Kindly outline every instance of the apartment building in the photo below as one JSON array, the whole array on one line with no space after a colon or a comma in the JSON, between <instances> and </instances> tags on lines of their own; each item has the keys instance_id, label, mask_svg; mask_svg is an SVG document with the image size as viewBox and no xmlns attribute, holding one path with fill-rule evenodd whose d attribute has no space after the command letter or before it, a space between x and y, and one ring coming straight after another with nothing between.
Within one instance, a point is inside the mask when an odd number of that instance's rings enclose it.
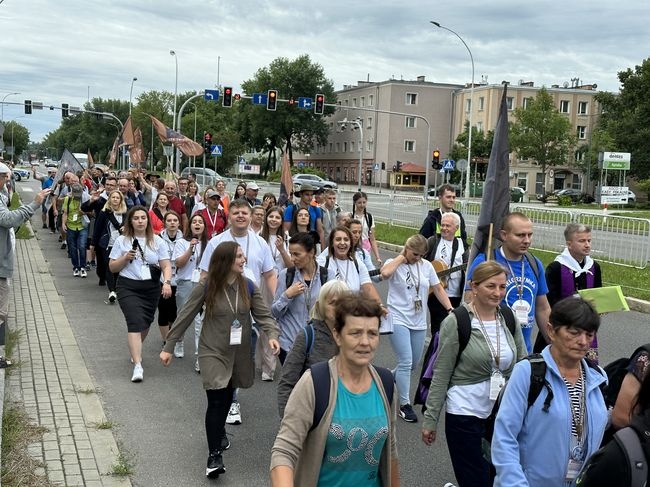
<instances>
[{"instance_id":1,"label":"apartment building","mask_svg":"<svg viewBox=\"0 0 650 487\"><path fill-rule=\"evenodd\" d=\"M545 192L567 188L579 189L585 192L591 192L591 188L579 167L576 166L576 161L581 161L585 154L580 151L581 147L587 145L600 112L599 106L595 98L597 85L581 85L577 79L573 79L571 84L555 85L546 88L553 99L558 110L569 119L577 138L577 148L568 160L551 168L545 178L535 161L519 159L514 153L510 153L510 170L511 186L522 187L530 197ZM452 141L462 132L471 112L473 126L480 130L493 130L496 124L503 89L502 85L479 84L474 87L472 99L470 96L470 87L455 91L452 118ZM508 86L507 101L509 111L526 106L542 87L521 80ZM474 180L476 172L482 173L487 161L472 158L471 179ZM511 114L509 121L515 120Z\"/></svg>"}]
</instances>

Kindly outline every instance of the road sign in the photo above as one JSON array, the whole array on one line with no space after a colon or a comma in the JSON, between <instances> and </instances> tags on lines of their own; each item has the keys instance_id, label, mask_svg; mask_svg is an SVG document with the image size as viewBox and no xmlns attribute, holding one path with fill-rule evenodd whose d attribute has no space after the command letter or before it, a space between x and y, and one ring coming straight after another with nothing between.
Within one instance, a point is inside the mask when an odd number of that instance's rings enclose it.
<instances>
[{"instance_id":1,"label":"road sign","mask_svg":"<svg viewBox=\"0 0 650 487\"><path fill-rule=\"evenodd\" d=\"M221 156L222 154L222 145L212 145L211 148L211 155L216 156Z\"/></svg>"},{"instance_id":2,"label":"road sign","mask_svg":"<svg viewBox=\"0 0 650 487\"><path fill-rule=\"evenodd\" d=\"M379 164L377 163L376 162L373 166L373 168L375 171L379 170Z\"/></svg>"},{"instance_id":3,"label":"road sign","mask_svg":"<svg viewBox=\"0 0 650 487\"><path fill-rule=\"evenodd\" d=\"M629 187L603 186L600 189L600 204L624 204L628 203L628 195Z\"/></svg>"},{"instance_id":4,"label":"road sign","mask_svg":"<svg viewBox=\"0 0 650 487\"><path fill-rule=\"evenodd\" d=\"M313 99L309 97L299 97L298 100L298 106L301 108L306 109L308 110L312 108L313 104Z\"/></svg>"},{"instance_id":5,"label":"road sign","mask_svg":"<svg viewBox=\"0 0 650 487\"><path fill-rule=\"evenodd\" d=\"M254 93L252 96L252 103L258 105L266 105L267 103L267 94L265 93Z\"/></svg>"},{"instance_id":6,"label":"road sign","mask_svg":"<svg viewBox=\"0 0 650 487\"><path fill-rule=\"evenodd\" d=\"M607 170L630 170L631 155L630 153L616 152L604 152L599 154L599 168Z\"/></svg>"},{"instance_id":7,"label":"road sign","mask_svg":"<svg viewBox=\"0 0 650 487\"><path fill-rule=\"evenodd\" d=\"M454 169L455 162L454 160L446 159L442 161L442 169L445 171L453 171Z\"/></svg>"},{"instance_id":8,"label":"road sign","mask_svg":"<svg viewBox=\"0 0 650 487\"><path fill-rule=\"evenodd\" d=\"M204 92L204 99L208 101L218 101L220 94L219 90L213 89L205 89Z\"/></svg>"},{"instance_id":9,"label":"road sign","mask_svg":"<svg viewBox=\"0 0 650 487\"><path fill-rule=\"evenodd\" d=\"M467 170L468 162L466 159L461 159L456 162L456 166L457 170L463 172Z\"/></svg>"}]
</instances>

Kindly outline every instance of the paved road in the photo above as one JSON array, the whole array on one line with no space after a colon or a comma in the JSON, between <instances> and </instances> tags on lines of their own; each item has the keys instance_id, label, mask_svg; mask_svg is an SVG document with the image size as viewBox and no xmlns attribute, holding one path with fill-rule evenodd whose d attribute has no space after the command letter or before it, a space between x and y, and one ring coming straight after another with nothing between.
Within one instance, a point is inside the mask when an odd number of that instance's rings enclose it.
<instances>
[{"instance_id":1,"label":"paved road","mask_svg":"<svg viewBox=\"0 0 650 487\"><path fill-rule=\"evenodd\" d=\"M105 304L106 290L97 286L97 280L91 271L88 279L73 278L70 264L56 237L41 229L40 213L32 221L41 248L55 278L55 283L88 369L99 390L107 416L115 423L116 435L123 449L133 455L135 468L132 484L143 486L176 485L214 485L205 479L204 472L207 450L203 424L206 402L199 378L192 369L192 359L176 359L167 370L157 361L162 339L153 326L143 350L145 378L142 384L131 384L130 379L131 369L126 343L126 331L123 317L118 306ZM268 485L268 468L272 443L278 426L275 383L257 381L252 388L241 393L243 425L227 427L233 447L224 455L228 472L218 480L218 485L247 486ZM454 480L443 434L432 448L426 448L419 439L419 424L409 424L399 421L398 428L401 478L403 485L416 486L422 485L439 486ZM625 355L648 338L648 316L632 312L624 314L617 313L606 316L600 338L604 363ZM376 359L377 364L392 367L396 364L388 340L382 340ZM25 199L31 198L36 185L32 182L22 182L17 184ZM378 286L381 296L386 299L386 286L382 283ZM385 259L390 253L382 252Z\"/></svg>"}]
</instances>

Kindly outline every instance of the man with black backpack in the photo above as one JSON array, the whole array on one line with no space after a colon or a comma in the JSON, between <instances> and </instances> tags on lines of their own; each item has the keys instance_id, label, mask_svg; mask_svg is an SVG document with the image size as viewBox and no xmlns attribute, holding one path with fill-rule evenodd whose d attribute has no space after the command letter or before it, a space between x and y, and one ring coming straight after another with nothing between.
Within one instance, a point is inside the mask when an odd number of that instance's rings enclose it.
<instances>
[{"instance_id":1,"label":"man with black backpack","mask_svg":"<svg viewBox=\"0 0 650 487\"><path fill-rule=\"evenodd\" d=\"M547 297L548 289L541 261L532 255L528 250L531 244L533 232L533 225L530 219L522 213L512 212L505 217L499 234L502 241L502 246L492 251L491 258L504 266L509 272L509 277L506 284L506 294L504 301L513 311L522 329L528 351L532 352L532 330L535 323L547 344L548 340L546 326L551 309ZM477 265L486 260L485 254L481 253L475 257L467 274L467 281L471 281L473 270ZM466 300L471 301L471 294L466 291Z\"/></svg>"}]
</instances>

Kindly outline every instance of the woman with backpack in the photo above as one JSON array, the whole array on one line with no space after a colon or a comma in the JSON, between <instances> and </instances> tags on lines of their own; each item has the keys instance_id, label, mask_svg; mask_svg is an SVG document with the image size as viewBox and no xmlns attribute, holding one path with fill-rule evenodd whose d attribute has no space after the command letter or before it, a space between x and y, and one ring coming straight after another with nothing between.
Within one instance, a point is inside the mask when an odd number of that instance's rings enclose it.
<instances>
[{"instance_id":1,"label":"woman with backpack","mask_svg":"<svg viewBox=\"0 0 650 487\"><path fill-rule=\"evenodd\" d=\"M271 482L274 487L289 485L307 486L324 485L368 485L399 486L399 469L397 455L395 417L396 399L392 374L386 369L374 367L371 363L379 343L379 326L382 309L378 303L361 297L355 293L345 293L337 297L333 336L339 349L338 354L327 362L316 363L301 377L290 395L279 431L272 448L271 465Z\"/></svg>"},{"instance_id":2,"label":"woman with backpack","mask_svg":"<svg viewBox=\"0 0 650 487\"><path fill-rule=\"evenodd\" d=\"M222 452L231 446L225 434L225 424L234 389L252 387L255 371L251 346L252 320L269 335L269 346L279 353L278 332L277 326L256 285L244 276L246 258L240 245L235 242L223 242L212 252L207 278L196 285L190 294L188 301L179 314L168 335L166 343L159 356L165 366L170 365L175 345L205 305L205 315L199 343L199 360L203 385L206 392L208 404L205 417L205 424L209 453L206 470L206 477L215 478L225 472Z\"/></svg>"},{"instance_id":3,"label":"woman with backpack","mask_svg":"<svg viewBox=\"0 0 650 487\"><path fill-rule=\"evenodd\" d=\"M607 422L608 414L600 387L607 379L603 369L584 359L600 324L600 317L591 305L580 298L568 297L556 303L551 312L547 329L551 342L539 356L523 360L516 365L503 395L495 422L491 454L496 473L495 486L526 485L530 487L563 486L575 486L577 476L590 456L599 449ZM532 388L539 383L545 384L540 388ZM536 390L536 397L530 393Z\"/></svg>"},{"instance_id":4,"label":"woman with backpack","mask_svg":"<svg viewBox=\"0 0 650 487\"><path fill-rule=\"evenodd\" d=\"M475 269L471 283L472 300L470 304L463 304L449 315L441 324L438 350L422 425L422 441L430 446L435 440L442 407L446 402L445 433L453 468L459 487L472 486L491 486L489 464L483 456L482 446L487 420L491 413L499 392L512 372L515 363L527 355L521 327L516 324L512 310L500 306L505 295L506 285L506 269L494 261L480 263ZM463 344L459 341L462 335L466 338ZM512 486L521 484L513 481Z\"/></svg>"},{"instance_id":5,"label":"woman with backpack","mask_svg":"<svg viewBox=\"0 0 650 487\"><path fill-rule=\"evenodd\" d=\"M304 328L310 320L310 312L312 307L317 301L321 287L327 280L327 271L320 267L315 258L316 243L312 235L306 232L302 232L294 235L289 241L289 251L293 266L280 271L274 300L271 308L280 328L280 344L281 350L279 356L280 362L283 364L287 355L291 349L298 332Z\"/></svg>"},{"instance_id":6,"label":"woman with backpack","mask_svg":"<svg viewBox=\"0 0 650 487\"><path fill-rule=\"evenodd\" d=\"M126 203L123 195L119 190L115 190L109 193L108 198L103 208L98 214L95 222L93 238L97 259L102 261L100 268L105 269L105 274L100 277L100 282L105 282L109 291L108 302L112 304L117 300L115 277L113 273L108 269L109 256L116 239L121 235L127 210Z\"/></svg>"},{"instance_id":7,"label":"woman with backpack","mask_svg":"<svg viewBox=\"0 0 650 487\"><path fill-rule=\"evenodd\" d=\"M278 385L278 403L280 418L283 417L286 404L291 392L302 375L313 364L329 360L338 352L338 348L334 340L333 335L335 320L335 307L338 297L349 290L346 284L340 281L334 280L326 283L322 286L318 298L311 311L311 320L296 336L293 346L288 354L282 367L282 376Z\"/></svg>"}]
</instances>

